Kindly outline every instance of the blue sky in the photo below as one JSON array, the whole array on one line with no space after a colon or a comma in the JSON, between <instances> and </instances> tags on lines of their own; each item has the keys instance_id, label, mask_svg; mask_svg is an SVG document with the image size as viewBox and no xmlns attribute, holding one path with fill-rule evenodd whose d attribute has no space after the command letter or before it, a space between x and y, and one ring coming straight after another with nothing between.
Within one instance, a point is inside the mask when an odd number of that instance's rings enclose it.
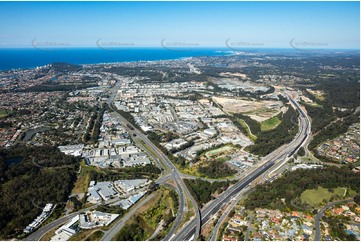
<instances>
[{"instance_id":1,"label":"blue sky","mask_svg":"<svg viewBox=\"0 0 361 242\"><path fill-rule=\"evenodd\" d=\"M359 14L359 2L0 2L0 47L30 47L32 43L60 45L73 47L80 46L96 47L97 43L108 45L124 45L161 47L161 42L170 45L175 42L179 45L185 44L203 47L226 47L226 45L249 45L249 47L271 47L288 48L292 45L300 45L319 46L325 48L359 48L360 37Z\"/></svg>"}]
</instances>

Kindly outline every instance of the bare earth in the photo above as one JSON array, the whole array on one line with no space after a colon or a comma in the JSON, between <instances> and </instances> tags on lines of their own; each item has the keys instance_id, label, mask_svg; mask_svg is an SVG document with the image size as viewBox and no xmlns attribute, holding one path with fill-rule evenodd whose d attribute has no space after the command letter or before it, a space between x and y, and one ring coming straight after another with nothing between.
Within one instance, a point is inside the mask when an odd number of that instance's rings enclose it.
<instances>
[{"instance_id":1,"label":"bare earth","mask_svg":"<svg viewBox=\"0 0 361 242\"><path fill-rule=\"evenodd\" d=\"M247 78L247 75L245 74L239 73L223 72L219 74L220 76L227 77L234 77Z\"/></svg>"},{"instance_id":2,"label":"bare earth","mask_svg":"<svg viewBox=\"0 0 361 242\"><path fill-rule=\"evenodd\" d=\"M223 107L224 111L231 113L241 113L249 116L259 122L266 120L276 115L282 110L283 104L281 101L272 101L268 100L256 101L249 100L237 98L221 97L212 97L213 101L219 104Z\"/></svg>"}]
</instances>

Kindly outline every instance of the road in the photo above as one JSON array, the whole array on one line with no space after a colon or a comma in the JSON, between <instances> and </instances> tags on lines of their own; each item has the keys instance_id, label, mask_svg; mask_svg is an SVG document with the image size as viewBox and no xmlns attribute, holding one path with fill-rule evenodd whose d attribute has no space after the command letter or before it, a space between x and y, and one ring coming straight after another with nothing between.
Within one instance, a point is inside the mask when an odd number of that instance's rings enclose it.
<instances>
[{"instance_id":1,"label":"road","mask_svg":"<svg viewBox=\"0 0 361 242\"><path fill-rule=\"evenodd\" d=\"M252 214L249 219L247 230L245 237L245 241L249 241L249 239L250 233L253 228L252 224L254 217L254 215Z\"/></svg>"},{"instance_id":2,"label":"road","mask_svg":"<svg viewBox=\"0 0 361 242\"><path fill-rule=\"evenodd\" d=\"M76 212L69 214L41 227L37 230L22 240L25 241L37 241L48 232L61 225L65 223L69 220L83 212L96 208L99 204L96 204L96 205L83 209L80 210ZM110 204L115 202L119 200L119 198L115 198L117 199L113 199L109 200L103 204Z\"/></svg>"},{"instance_id":3,"label":"road","mask_svg":"<svg viewBox=\"0 0 361 242\"><path fill-rule=\"evenodd\" d=\"M134 127L134 126L118 113L116 112L116 116L119 121L129 127L134 128L128 131L132 133L130 134L135 134L137 138L141 139L147 147L157 154L157 156L166 167L170 173L169 179L173 179L175 181L180 199L182 205L185 206L185 201L186 197L189 197L196 212L197 224L197 233L199 236L201 227L200 212L197 203L191 195L188 189L182 179L181 174L175 166L161 150L157 147L140 131ZM184 209L183 208L177 216L182 217ZM177 220L176 226L180 226L180 217L178 222ZM163 181L167 181L164 178Z\"/></svg>"},{"instance_id":4,"label":"road","mask_svg":"<svg viewBox=\"0 0 361 242\"><path fill-rule=\"evenodd\" d=\"M183 214L184 208L185 206L184 201L179 199L179 203L177 215L172 227L169 232L165 237L163 240L166 241L170 240L170 239L177 229L179 227L182 216L179 215L182 214ZM177 191L178 194L181 192L177 190L177 187L176 187L171 184L166 183L165 185L168 186L170 186Z\"/></svg>"},{"instance_id":5,"label":"road","mask_svg":"<svg viewBox=\"0 0 361 242\"><path fill-rule=\"evenodd\" d=\"M171 161L141 132L133 127L134 126L117 112L115 112L117 117L120 122L133 128L131 132L139 138L157 155L160 160L166 167L170 173L167 178L168 179L162 178L164 182L171 178L175 181L180 200L180 207L185 207L185 197L189 197L196 212L196 217L180 230L178 234L174 236L170 233L167 239L172 238L172 240L180 241L181 240L190 240L190 237L197 241L201 229L201 225L207 223L209 220L221 207L230 202L233 197L237 196L239 192L253 182L257 178L269 169L274 166L279 159L286 154L290 158L306 140L310 132L310 126L309 121L303 110L298 105L295 101L288 97L290 100L300 113L300 131L296 137L286 148L278 149L267 156L266 156L261 165L252 171L249 175L238 182L220 195L219 197L208 204L200 211L197 204L184 183L182 179L182 175ZM48 224L42 227L24 239L30 241L38 240L46 233L82 212L96 207L97 205L84 209L70 214ZM183 214L184 209L179 209L179 211L173 231L180 225L180 221ZM112 107L111 103L116 95L116 87L112 90L112 94L108 101L109 106Z\"/></svg>"},{"instance_id":6,"label":"road","mask_svg":"<svg viewBox=\"0 0 361 242\"><path fill-rule=\"evenodd\" d=\"M297 102L292 99L291 97L287 96L293 105L295 106L299 113L300 124L299 127L299 132L294 139L289 144L282 147L276 150L264 158L260 166L255 169L246 177L241 180L221 194L218 198L214 200L209 203L203 208L201 212L202 216L201 220L202 224L206 224L215 213L224 205L230 202L232 198L238 194L239 192L250 184L257 178L280 161L283 161L282 157L286 155L286 157L290 158L296 153L300 146L302 146L309 136L310 134L310 124L309 120L307 116L304 112L299 106ZM192 221L186 225L173 239L178 241L189 240L194 235L195 227L195 223L196 222Z\"/></svg>"},{"instance_id":7,"label":"road","mask_svg":"<svg viewBox=\"0 0 361 242\"><path fill-rule=\"evenodd\" d=\"M316 231L314 241L321 241L321 236L320 221L323 216L324 213L327 209L332 207L338 204L343 203L350 202L354 200L352 199L344 199L346 200L336 201L331 203L327 205L320 209L315 218L315 227Z\"/></svg>"},{"instance_id":8,"label":"road","mask_svg":"<svg viewBox=\"0 0 361 242\"><path fill-rule=\"evenodd\" d=\"M117 112L116 108L112 105L118 89L120 82L111 90L111 94L107 101L108 105L115 112L115 116L119 122L123 124L133 136L135 135L138 138L132 139L135 140L139 139L144 143L140 146L147 146L155 153L159 160L166 168L170 173L170 178L175 181L179 197L180 197L180 207L182 204L183 209L180 209L175 223L176 229L180 224L180 220L183 215L184 207L186 203L186 197L189 198L195 210L196 217L196 221L195 234L194 238L196 241L200 233L201 225L201 216L200 211L196 202L193 197L190 193L184 182L181 177L181 173L179 172L177 168L168 158L163 152L150 141L146 135L136 128L127 120ZM169 238L173 235L170 233ZM132 127L129 130L128 127Z\"/></svg>"},{"instance_id":9,"label":"road","mask_svg":"<svg viewBox=\"0 0 361 242\"><path fill-rule=\"evenodd\" d=\"M219 232L219 230L224 221L227 217L228 215L234 208L242 198L245 195L249 193L252 189L248 190L247 190L243 193L238 194L238 195L231 203L226 209L222 214L220 218L218 219L217 223L214 228L212 232L212 234L209 240L210 241L217 241L217 237Z\"/></svg>"},{"instance_id":10,"label":"road","mask_svg":"<svg viewBox=\"0 0 361 242\"><path fill-rule=\"evenodd\" d=\"M86 208L85 208L62 217L40 228L22 240L27 241L37 241L48 232L61 225L65 223L74 217L78 215L83 212L96 208L99 204L97 204L90 207ZM126 196L120 196L119 197L109 200L102 204L108 205L111 205L118 202ZM166 181L170 179L170 175L165 176L161 177L155 182L158 184L162 184L166 183ZM183 203L180 199L180 208ZM133 194L134 193L130 193L126 195L128 196ZM176 189L175 186L174 189Z\"/></svg>"},{"instance_id":11,"label":"road","mask_svg":"<svg viewBox=\"0 0 361 242\"><path fill-rule=\"evenodd\" d=\"M154 193L153 193L149 195L143 200L134 207L133 207L125 214L123 218L122 218L108 230L107 231L103 231L104 233L103 238L102 236L101 241L111 241L121 229L130 218L130 217L134 215L137 210L154 197Z\"/></svg>"},{"instance_id":12,"label":"road","mask_svg":"<svg viewBox=\"0 0 361 242\"><path fill-rule=\"evenodd\" d=\"M156 152L163 162L160 161L149 152L145 148L142 143L137 140L138 139L133 139L136 144L145 149L148 155L149 155L157 162L159 166L164 166L172 173L167 175L163 174L156 182L158 184L162 184L166 182L170 179L173 179L176 183L180 201L180 208L178 212L174 227L172 229L173 233L177 229L180 223L180 220L183 215L184 208L185 204L185 195L188 195L197 211L198 210L197 216L200 220L200 216L198 207L195 201L191 195L180 177L177 169L171 162L153 143L148 140L146 136L136 129L124 118L119 114L115 112L117 116L121 123L125 124L125 128L132 133L139 137L146 144ZM80 210L62 217L38 229L24 239L24 240L29 241L37 241L48 232L61 225L65 223L69 220L83 212L93 208L95 208L99 205L95 205L88 208ZM112 102L115 97L120 83L118 82L116 86L111 90L111 94L107 102L111 108L112 106ZM104 204L110 204L115 202L119 200L117 197L118 200L110 200ZM127 124L135 130L130 130L126 125ZM199 232L200 230L200 223L199 224Z\"/></svg>"}]
</instances>

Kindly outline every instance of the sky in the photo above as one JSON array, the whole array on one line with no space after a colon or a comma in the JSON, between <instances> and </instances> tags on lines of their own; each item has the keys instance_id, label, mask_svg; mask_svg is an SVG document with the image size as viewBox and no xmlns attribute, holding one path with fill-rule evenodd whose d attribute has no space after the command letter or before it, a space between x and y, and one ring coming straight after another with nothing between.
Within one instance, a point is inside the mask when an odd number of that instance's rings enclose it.
<instances>
[{"instance_id":1,"label":"sky","mask_svg":"<svg viewBox=\"0 0 361 242\"><path fill-rule=\"evenodd\" d=\"M0 2L0 48L11 47L51 46L56 47L95 47L99 46L110 47L159 47L163 46L176 47L233 47L286 48L295 47L344 48L359 49L360 37L360 9L359 2Z\"/></svg>"}]
</instances>

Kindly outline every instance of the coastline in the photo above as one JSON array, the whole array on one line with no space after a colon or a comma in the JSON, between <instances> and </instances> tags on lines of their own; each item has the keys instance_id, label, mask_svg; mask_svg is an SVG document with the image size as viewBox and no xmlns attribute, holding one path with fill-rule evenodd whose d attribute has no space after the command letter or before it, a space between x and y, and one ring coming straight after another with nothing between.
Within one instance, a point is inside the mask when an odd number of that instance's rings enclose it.
<instances>
[{"instance_id":1,"label":"coastline","mask_svg":"<svg viewBox=\"0 0 361 242\"><path fill-rule=\"evenodd\" d=\"M56 49L56 51L41 51L36 49L26 48L15 48L11 49L0 49L0 64L0 71L12 71L27 70L45 66L57 62L62 62L77 65L87 66L94 65L126 63L149 62L153 62L178 60L196 57L213 56L223 56L229 54L229 51L218 48L199 48L190 50L174 51L162 48L141 48L127 49L116 51L108 51L97 48L82 48L60 49Z\"/></svg>"}]
</instances>

